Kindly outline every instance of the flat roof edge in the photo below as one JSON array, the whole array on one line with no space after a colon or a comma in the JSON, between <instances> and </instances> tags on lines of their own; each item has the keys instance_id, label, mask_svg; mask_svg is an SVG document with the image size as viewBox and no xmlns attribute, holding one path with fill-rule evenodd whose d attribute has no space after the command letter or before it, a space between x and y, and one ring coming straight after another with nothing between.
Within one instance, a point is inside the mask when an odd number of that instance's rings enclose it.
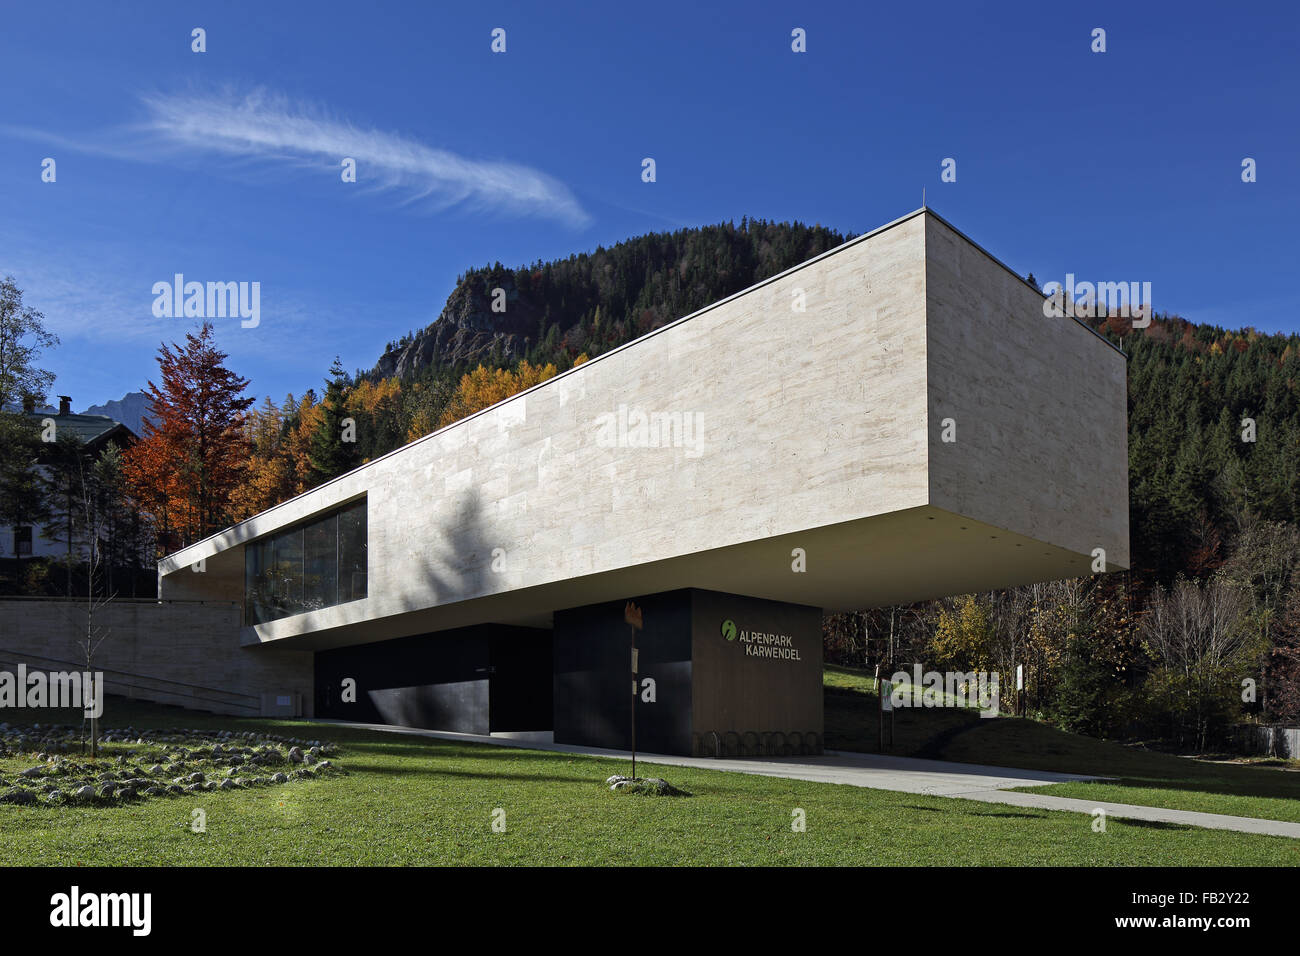
<instances>
[{"instance_id":1,"label":"flat roof edge","mask_svg":"<svg viewBox=\"0 0 1300 956\"><path fill-rule=\"evenodd\" d=\"M722 306L783 279L924 214L928 214L1038 294L1042 293L1002 261L928 206L922 206L898 218L850 239L820 254L613 348L590 359L581 365L562 370L550 378L388 452L347 472L160 558L158 564L160 573L172 573L190 562L172 560L185 552L202 546L247 524L380 463L391 457L437 437L450 430L464 425L476 418L581 371L586 368ZM1076 317L1070 317L1080 326L1125 358L1124 352ZM246 539L232 542L226 548L235 547L259 536L253 535ZM162 572L163 563L177 565L170 571Z\"/></svg>"},{"instance_id":2,"label":"flat roof edge","mask_svg":"<svg viewBox=\"0 0 1300 956\"><path fill-rule=\"evenodd\" d=\"M1046 301L1048 297L1042 293L1042 290L1029 283L1027 278L1021 276L1012 268L942 216L929 207L922 207L922 211L929 213L936 220L941 223L996 264L1011 274L1040 296ZM1067 316L1077 324L1111 348L1116 352L1127 359L1127 353L1076 316Z\"/></svg>"},{"instance_id":3,"label":"flat roof edge","mask_svg":"<svg viewBox=\"0 0 1300 956\"><path fill-rule=\"evenodd\" d=\"M596 363L743 296L762 288L884 232L931 210L921 207L888 223L846 241L810 259L714 302L694 312L661 326L592 358L581 365L560 371L550 378L382 455L326 482L162 557L159 561L159 565L185 552L205 544L247 523L270 513L379 463L390 457L436 437L491 411Z\"/></svg>"}]
</instances>

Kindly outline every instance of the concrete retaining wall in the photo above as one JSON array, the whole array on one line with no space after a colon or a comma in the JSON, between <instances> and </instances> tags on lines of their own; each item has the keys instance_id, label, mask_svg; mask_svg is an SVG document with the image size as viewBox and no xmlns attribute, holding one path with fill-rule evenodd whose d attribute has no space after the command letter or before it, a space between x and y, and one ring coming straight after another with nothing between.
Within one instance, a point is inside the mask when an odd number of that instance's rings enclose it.
<instances>
[{"instance_id":1,"label":"concrete retaining wall","mask_svg":"<svg viewBox=\"0 0 1300 956\"><path fill-rule=\"evenodd\" d=\"M98 613L97 621L109 630L94 656L94 670L103 670L108 693L220 713L240 715L291 714L301 699L301 712L312 715L313 655L308 652L241 646L237 640L240 607L227 602L115 602ZM11 670L22 662L31 670L82 670L84 657L79 645L86 628L85 604L65 600L0 599L0 669ZM294 702L287 707L279 702L286 696Z\"/></svg>"}]
</instances>

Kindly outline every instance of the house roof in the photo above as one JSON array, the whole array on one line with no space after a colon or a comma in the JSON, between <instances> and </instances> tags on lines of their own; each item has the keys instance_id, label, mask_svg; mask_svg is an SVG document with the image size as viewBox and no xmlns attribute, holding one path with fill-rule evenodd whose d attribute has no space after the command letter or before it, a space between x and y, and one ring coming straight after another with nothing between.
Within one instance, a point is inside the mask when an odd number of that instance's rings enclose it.
<instances>
[{"instance_id":1,"label":"house roof","mask_svg":"<svg viewBox=\"0 0 1300 956\"><path fill-rule=\"evenodd\" d=\"M54 421L58 433L72 433L87 445L99 444L113 438L132 440L138 437L125 425L108 416L76 414L62 415L38 411L27 414L39 423L49 419Z\"/></svg>"}]
</instances>

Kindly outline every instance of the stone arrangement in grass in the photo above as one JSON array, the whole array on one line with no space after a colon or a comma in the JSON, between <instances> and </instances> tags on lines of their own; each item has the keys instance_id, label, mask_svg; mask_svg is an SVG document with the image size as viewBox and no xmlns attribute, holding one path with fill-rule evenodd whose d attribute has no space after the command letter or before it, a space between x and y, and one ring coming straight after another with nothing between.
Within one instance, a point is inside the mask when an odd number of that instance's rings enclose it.
<instances>
[{"instance_id":1,"label":"stone arrangement in grass","mask_svg":"<svg viewBox=\"0 0 1300 956\"><path fill-rule=\"evenodd\" d=\"M339 753L336 744L263 733L182 729L154 730L114 729L101 732L99 759L90 759L88 744L83 754L81 727L36 724L28 728L14 728L0 722L0 804L111 805L143 799L279 785L298 780L322 778L343 772L329 758Z\"/></svg>"},{"instance_id":2,"label":"stone arrangement in grass","mask_svg":"<svg viewBox=\"0 0 1300 956\"><path fill-rule=\"evenodd\" d=\"M625 776L615 775L605 780L612 792L630 793L651 796L692 796L689 792L678 789L661 778L638 778L634 779Z\"/></svg>"}]
</instances>

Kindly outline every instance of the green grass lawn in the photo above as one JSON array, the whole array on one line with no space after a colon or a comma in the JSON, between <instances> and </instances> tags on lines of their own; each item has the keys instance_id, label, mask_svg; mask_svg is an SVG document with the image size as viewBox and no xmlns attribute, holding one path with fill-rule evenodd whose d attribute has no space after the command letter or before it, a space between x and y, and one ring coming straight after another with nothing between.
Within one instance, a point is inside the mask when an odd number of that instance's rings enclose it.
<instances>
[{"instance_id":1,"label":"green grass lawn","mask_svg":"<svg viewBox=\"0 0 1300 956\"><path fill-rule=\"evenodd\" d=\"M223 718L110 699L105 726L222 728L252 730L335 741L342 749L334 761L347 775L323 780L297 781L271 788L195 794L103 807L0 806L0 865L407 865L411 864L668 865L1300 865L1300 840L1110 819L1105 833L1093 833L1088 816L715 771L668 767L646 768L694 795L686 798L653 798L609 793L602 781L629 768L626 761L471 745L303 722ZM207 833L191 832L191 810L206 811ZM792 810L806 812L807 832L791 832ZM492 832L494 809L505 810L506 832ZM4 777L30 759L5 760Z\"/></svg>"},{"instance_id":2,"label":"green grass lawn","mask_svg":"<svg viewBox=\"0 0 1300 956\"><path fill-rule=\"evenodd\" d=\"M1066 732L1036 721L1005 716L984 720L971 711L952 708L914 708L895 711L895 745L891 753L1005 767L1096 775L1117 778L1107 782L1058 784L1027 789L1032 792L1085 799L1300 822L1300 774L1291 765L1218 763L1170 755ZM871 675L863 671L826 667L826 745L832 749L877 752L876 698Z\"/></svg>"}]
</instances>

